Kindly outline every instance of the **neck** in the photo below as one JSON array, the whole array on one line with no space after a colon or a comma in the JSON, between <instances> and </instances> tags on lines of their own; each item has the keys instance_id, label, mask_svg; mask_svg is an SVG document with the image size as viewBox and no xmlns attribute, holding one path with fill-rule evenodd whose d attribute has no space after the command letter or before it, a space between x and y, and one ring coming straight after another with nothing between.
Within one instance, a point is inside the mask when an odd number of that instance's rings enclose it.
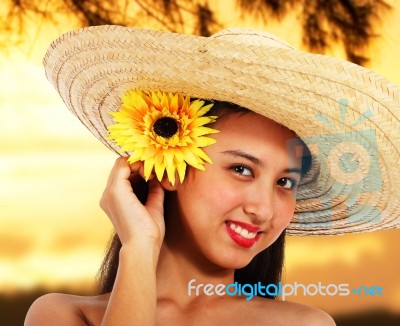
<instances>
[{"instance_id":1,"label":"neck","mask_svg":"<svg viewBox=\"0 0 400 326\"><path fill-rule=\"evenodd\" d=\"M180 214L175 210L167 209L166 220L166 235L161 249L157 267L157 296L159 300L166 300L171 301L183 306L197 299L206 298L211 299L204 292L204 287L199 284L211 284L213 285L234 283L234 270L223 268L214 264L204 257L196 247L189 235L184 231L177 214ZM190 296L189 293L189 284L191 284L190 289Z\"/></svg>"},{"instance_id":2,"label":"neck","mask_svg":"<svg viewBox=\"0 0 400 326\"><path fill-rule=\"evenodd\" d=\"M164 300L175 303L180 306L184 306L196 300L207 297L209 299L211 298L204 293L204 286L207 284L217 285L218 284L228 284L234 282L234 270L223 269L215 265L203 263L204 259L197 257L189 257L189 250L177 250L165 242L161 250L157 268L157 299Z\"/></svg>"}]
</instances>

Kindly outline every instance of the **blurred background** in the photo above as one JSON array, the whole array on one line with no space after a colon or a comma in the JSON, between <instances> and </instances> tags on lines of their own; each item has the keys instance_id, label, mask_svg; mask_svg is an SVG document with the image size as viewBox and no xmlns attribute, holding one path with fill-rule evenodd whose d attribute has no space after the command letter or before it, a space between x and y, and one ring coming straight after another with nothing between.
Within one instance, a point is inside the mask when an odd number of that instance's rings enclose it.
<instances>
[{"instance_id":1,"label":"blurred background","mask_svg":"<svg viewBox=\"0 0 400 326\"><path fill-rule=\"evenodd\" d=\"M48 292L62 292L78 294L93 294L96 290L96 275L112 230L111 224L97 205L107 178L116 157L91 135L68 111L45 77L41 63L42 58L50 42L60 34L82 26L105 24L116 24L152 28L207 36L223 28L240 26L257 28L272 32L299 49L336 56L369 67L400 85L400 5L398 1L368 0L329 1L321 0L227 0L223 1L191 0L115 0L3 0L0 5L0 230L0 325L22 325L27 310L36 297ZM367 234L308 238L288 237L284 283L323 284L349 284L350 289L366 286L379 286L383 288L383 295L351 294L347 296L292 296L287 299L319 307L332 315L338 325L400 325L400 231L393 230Z\"/></svg>"}]
</instances>

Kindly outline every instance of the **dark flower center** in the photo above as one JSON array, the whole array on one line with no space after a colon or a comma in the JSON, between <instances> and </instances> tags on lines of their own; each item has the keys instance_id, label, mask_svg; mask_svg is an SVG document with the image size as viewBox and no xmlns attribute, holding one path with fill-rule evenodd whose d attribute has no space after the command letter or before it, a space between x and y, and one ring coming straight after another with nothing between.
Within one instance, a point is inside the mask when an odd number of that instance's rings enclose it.
<instances>
[{"instance_id":1,"label":"dark flower center","mask_svg":"<svg viewBox=\"0 0 400 326\"><path fill-rule=\"evenodd\" d=\"M174 119L170 117L164 117L157 119L153 126L153 130L157 135L167 139L170 138L177 133L178 129L178 122Z\"/></svg>"}]
</instances>

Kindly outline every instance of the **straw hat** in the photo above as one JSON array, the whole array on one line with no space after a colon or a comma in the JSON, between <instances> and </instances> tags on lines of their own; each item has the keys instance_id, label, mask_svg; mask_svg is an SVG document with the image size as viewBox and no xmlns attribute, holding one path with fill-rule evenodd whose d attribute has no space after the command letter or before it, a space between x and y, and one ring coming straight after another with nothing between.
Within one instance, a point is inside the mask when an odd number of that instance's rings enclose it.
<instances>
[{"instance_id":1,"label":"straw hat","mask_svg":"<svg viewBox=\"0 0 400 326\"><path fill-rule=\"evenodd\" d=\"M45 56L44 63L47 77L59 93L70 111L101 141L109 148L123 155L112 141L107 139L107 126L113 123L108 111L119 110L122 95L128 90L163 90L205 99L233 102L284 125L299 135L311 150L313 157L312 168L299 187L295 215L287 230L291 235L328 235L389 229L400 226L400 154L400 89L381 76L365 68L335 58L298 51L273 35L254 30L244 29L225 30L210 37L203 37L116 26L97 26L76 30L63 35L52 43Z\"/></svg>"}]
</instances>

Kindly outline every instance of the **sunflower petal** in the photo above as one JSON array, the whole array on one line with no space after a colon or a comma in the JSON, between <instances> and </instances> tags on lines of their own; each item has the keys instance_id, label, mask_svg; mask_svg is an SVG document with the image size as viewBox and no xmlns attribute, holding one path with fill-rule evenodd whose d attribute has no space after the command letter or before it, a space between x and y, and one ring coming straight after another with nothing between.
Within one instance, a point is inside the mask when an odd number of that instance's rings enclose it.
<instances>
[{"instance_id":1,"label":"sunflower petal","mask_svg":"<svg viewBox=\"0 0 400 326\"><path fill-rule=\"evenodd\" d=\"M191 137L197 137L210 134L219 133L219 130L214 129L206 127L198 127L192 130L191 131Z\"/></svg>"},{"instance_id":2,"label":"sunflower petal","mask_svg":"<svg viewBox=\"0 0 400 326\"><path fill-rule=\"evenodd\" d=\"M184 148L183 152L184 156L184 160L190 165L196 168L200 168L199 167L202 163L200 159L195 155L194 154L190 149Z\"/></svg>"},{"instance_id":3,"label":"sunflower petal","mask_svg":"<svg viewBox=\"0 0 400 326\"><path fill-rule=\"evenodd\" d=\"M146 160L155 156L156 150L154 147L155 146L149 146L145 148L142 155L142 160Z\"/></svg>"},{"instance_id":4,"label":"sunflower petal","mask_svg":"<svg viewBox=\"0 0 400 326\"><path fill-rule=\"evenodd\" d=\"M175 163L177 168L178 174L179 175L180 183L183 183L185 176L186 167L186 163L183 161L176 161Z\"/></svg>"},{"instance_id":5,"label":"sunflower petal","mask_svg":"<svg viewBox=\"0 0 400 326\"><path fill-rule=\"evenodd\" d=\"M132 163L136 162L137 161L141 160L141 159L143 155L143 151L141 150L134 150L130 156L129 158L129 162Z\"/></svg>"},{"instance_id":6,"label":"sunflower petal","mask_svg":"<svg viewBox=\"0 0 400 326\"><path fill-rule=\"evenodd\" d=\"M213 104L214 103L207 105L200 108L196 113L194 117L196 118L204 115L205 114L212 108Z\"/></svg>"},{"instance_id":7,"label":"sunflower petal","mask_svg":"<svg viewBox=\"0 0 400 326\"><path fill-rule=\"evenodd\" d=\"M155 172L158 180L160 181L162 180L165 169L165 166L163 161L163 157L162 150L159 150L155 158L156 162L155 163Z\"/></svg>"},{"instance_id":8,"label":"sunflower petal","mask_svg":"<svg viewBox=\"0 0 400 326\"><path fill-rule=\"evenodd\" d=\"M177 158L175 154L177 151L173 149L170 150L165 152L164 156L165 162L168 178L172 184L175 184L175 180L176 166L173 161L177 161Z\"/></svg>"},{"instance_id":9,"label":"sunflower petal","mask_svg":"<svg viewBox=\"0 0 400 326\"><path fill-rule=\"evenodd\" d=\"M149 178L153 169L155 163L155 159L153 158L149 158L144 161L144 176L146 181L148 181Z\"/></svg>"},{"instance_id":10,"label":"sunflower petal","mask_svg":"<svg viewBox=\"0 0 400 326\"><path fill-rule=\"evenodd\" d=\"M199 137L194 139L194 142L193 142L196 147L205 147L213 144L216 143L216 140L212 138L202 136L204 137Z\"/></svg>"},{"instance_id":11,"label":"sunflower petal","mask_svg":"<svg viewBox=\"0 0 400 326\"><path fill-rule=\"evenodd\" d=\"M176 169L174 164L171 164L166 166L167 175L168 179L172 184L173 186L175 183L175 171Z\"/></svg>"},{"instance_id":12,"label":"sunflower petal","mask_svg":"<svg viewBox=\"0 0 400 326\"><path fill-rule=\"evenodd\" d=\"M196 156L200 158L204 161L209 163L213 163L212 162L208 155L201 149L197 147L192 147L192 151Z\"/></svg>"},{"instance_id":13,"label":"sunflower petal","mask_svg":"<svg viewBox=\"0 0 400 326\"><path fill-rule=\"evenodd\" d=\"M193 121L190 125L191 128L195 128L198 127L203 126L210 123L211 121L209 117L199 117L194 120Z\"/></svg>"},{"instance_id":14,"label":"sunflower petal","mask_svg":"<svg viewBox=\"0 0 400 326\"><path fill-rule=\"evenodd\" d=\"M161 105L160 104L160 99L157 93L158 92L151 92L150 95L152 103L157 109L160 109Z\"/></svg>"}]
</instances>

